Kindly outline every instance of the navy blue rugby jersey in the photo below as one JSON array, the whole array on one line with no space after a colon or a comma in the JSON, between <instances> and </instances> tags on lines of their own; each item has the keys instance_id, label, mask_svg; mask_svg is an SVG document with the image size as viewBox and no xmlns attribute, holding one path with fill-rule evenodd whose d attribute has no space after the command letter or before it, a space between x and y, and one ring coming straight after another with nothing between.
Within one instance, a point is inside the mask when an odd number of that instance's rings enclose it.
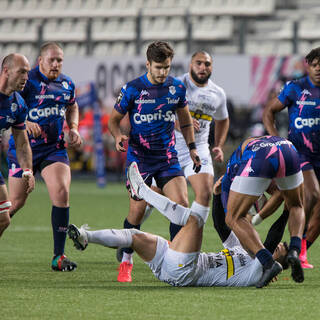
<instances>
[{"instance_id":1,"label":"navy blue rugby jersey","mask_svg":"<svg viewBox=\"0 0 320 320\"><path fill-rule=\"evenodd\" d=\"M28 114L27 121L35 122L40 125L42 132L40 136L36 138L29 136L30 144L33 149L42 145L55 144L62 147L64 146L63 136L64 138L63 128L65 117L65 113L68 107L75 103L75 86L72 80L64 74L60 74L58 78L54 80L49 80L45 75L40 72L39 67L36 67L29 72L29 78L24 89L21 93L28 107ZM11 136L9 142L10 148L14 148L14 142Z\"/></svg>"},{"instance_id":2,"label":"navy blue rugby jersey","mask_svg":"<svg viewBox=\"0 0 320 320\"><path fill-rule=\"evenodd\" d=\"M175 149L175 143L174 126L176 117L175 113L177 109L185 107L187 103L186 98L186 91L185 87L181 81L175 78L169 76L163 84L155 85L148 80L147 73L126 84L121 90L120 94L114 107L119 113L124 114L128 113L131 125L127 158L132 160L137 159L150 162L163 161L177 157L177 153Z\"/></svg>"},{"instance_id":3,"label":"navy blue rugby jersey","mask_svg":"<svg viewBox=\"0 0 320 320\"><path fill-rule=\"evenodd\" d=\"M15 92L10 95L10 97L0 92L0 133L12 127L16 129L21 129L21 130L25 129L25 120L27 116L27 107L23 99L19 93Z\"/></svg>"},{"instance_id":4,"label":"navy blue rugby jersey","mask_svg":"<svg viewBox=\"0 0 320 320\"><path fill-rule=\"evenodd\" d=\"M288 137L293 143L300 153L313 156L316 155L320 158L320 141L319 137L320 129L320 87L315 86L310 80L308 76L297 80L289 81L284 87L278 97L281 103L288 108L289 118L289 133Z\"/></svg>"}]
</instances>

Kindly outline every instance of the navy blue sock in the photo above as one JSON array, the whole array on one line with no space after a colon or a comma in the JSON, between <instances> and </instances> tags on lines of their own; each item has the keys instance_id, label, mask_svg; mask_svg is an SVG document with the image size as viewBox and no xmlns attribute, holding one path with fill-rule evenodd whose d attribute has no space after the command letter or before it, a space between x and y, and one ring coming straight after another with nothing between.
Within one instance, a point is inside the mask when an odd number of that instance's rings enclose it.
<instances>
[{"instance_id":1,"label":"navy blue sock","mask_svg":"<svg viewBox=\"0 0 320 320\"><path fill-rule=\"evenodd\" d=\"M55 207L57 206L52 206L51 219L53 233L54 245L54 256L61 255L64 253L64 249L65 245L67 228L69 223L69 207L65 208Z\"/></svg>"},{"instance_id":2,"label":"navy blue sock","mask_svg":"<svg viewBox=\"0 0 320 320\"><path fill-rule=\"evenodd\" d=\"M306 240L306 245L308 250L309 248L313 243L313 242Z\"/></svg>"},{"instance_id":3,"label":"navy blue sock","mask_svg":"<svg viewBox=\"0 0 320 320\"><path fill-rule=\"evenodd\" d=\"M264 249L259 250L256 254L256 256L262 265L263 265L264 269L267 269L271 267L274 261L272 257L272 255L268 250L264 248Z\"/></svg>"},{"instance_id":4,"label":"navy blue sock","mask_svg":"<svg viewBox=\"0 0 320 320\"><path fill-rule=\"evenodd\" d=\"M182 227L182 226L175 224L171 222L170 225L169 232L170 230L170 240L172 241L176 235L180 230Z\"/></svg>"},{"instance_id":5,"label":"navy blue sock","mask_svg":"<svg viewBox=\"0 0 320 320\"><path fill-rule=\"evenodd\" d=\"M301 239L299 237L293 236L295 237L291 237L290 241L289 250L292 249L296 250L298 253L299 254L300 254L301 248Z\"/></svg>"},{"instance_id":6,"label":"navy blue sock","mask_svg":"<svg viewBox=\"0 0 320 320\"><path fill-rule=\"evenodd\" d=\"M127 219L126 218L123 225L125 229L132 229L134 228L140 230L141 225L140 224L138 225L134 225L130 223L129 223ZM123 248L123 251L128 254L132 254L133 253L133 249L131 248Z\"/></svg>"}]
</instances>

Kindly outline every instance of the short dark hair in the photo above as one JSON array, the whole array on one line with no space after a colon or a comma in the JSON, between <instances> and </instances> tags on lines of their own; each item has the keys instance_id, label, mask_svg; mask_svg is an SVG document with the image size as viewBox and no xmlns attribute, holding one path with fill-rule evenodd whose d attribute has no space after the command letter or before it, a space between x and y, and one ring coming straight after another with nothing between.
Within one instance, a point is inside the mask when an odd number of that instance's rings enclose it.
<instances>
[{"instance_id":1,"label":"short dark hair","mask_svg":"<svg viewBox=\"0 0 320 320\"><path fill-rule=\"evenodd\" d=\"M57 42L47 42L42 45L41 45L39 53L40 56L44 54L48 49L54 48L58 48L62 50L63 50L61 45Z\"/></svg>"},{"instance_id":2,"label":"short dark hair","mask_svg":"<svg viewBox=\"0 0 320 320\"><path fill-rule=\"evenodd\" d=\"M313 49L306 55L305 60L309 65L313 62L314 59L318 59L320 62L320 47L316 47L318 48Z\"/></svg>"},{"instance_id":3,"label":"short dark hair","mask_svg":"<svg viewBox=\"0 0 320 320\"><path fill-rule=\"evenodd\" d=\"M202 54L210 56L211 60L213 58L211 56L207 51L203 50L199 50L195 52L194 52L191 57L191 61L196 55L201 54Z\"/></svg>"},{"instance_id":4,"label":"short dark hair","mask_svg":"<svg viewBox=\"0 0 320 320\"><path fill-rule=\"evenodd\" d=\"M146 54L147 56L147 60L151 63L152 61L157 62L162 62L169 58L173 59L174 55L174 51L171 46L167 42L161 41L155 41L148 46Z\"/></svg>"}]
</instances>

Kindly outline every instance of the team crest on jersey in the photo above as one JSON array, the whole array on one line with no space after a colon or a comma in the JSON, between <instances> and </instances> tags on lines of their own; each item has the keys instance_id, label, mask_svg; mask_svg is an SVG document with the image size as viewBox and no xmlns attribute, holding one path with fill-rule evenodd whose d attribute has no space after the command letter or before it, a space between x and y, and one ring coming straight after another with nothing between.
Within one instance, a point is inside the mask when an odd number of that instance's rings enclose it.
<instances>
[{"instance_id":1,"label":"team crest on jersey","mask_svg":"<svg viewBox=\"0 0 320 320\"><path fill-rule=\"evenodd\" d=\"M14 112L17 110L18 106L16 103L12 103L11 106L11 111Z\"/></svg>"},{"instance_id":2,"label":"team crest on jersey","mask_svg":"<svg viewBox=\"0 0 320 320\"><path fill-rule=\"evenodd\" d=\"M169 87L169 91L173 96L176 92L176 90L175 86L171 86Z\"/></svg>"},{"instance_id":3,"label":"team crest on jersey","mask_svg":"<svg viewBox=\"0 0 320 320\"><path fill-rule=\"evenodd\" d=\"M69 87L67 82L65 80L64 82L63 80L62 85L65 89L68 89Z\"/></svg>"}]
</instances>

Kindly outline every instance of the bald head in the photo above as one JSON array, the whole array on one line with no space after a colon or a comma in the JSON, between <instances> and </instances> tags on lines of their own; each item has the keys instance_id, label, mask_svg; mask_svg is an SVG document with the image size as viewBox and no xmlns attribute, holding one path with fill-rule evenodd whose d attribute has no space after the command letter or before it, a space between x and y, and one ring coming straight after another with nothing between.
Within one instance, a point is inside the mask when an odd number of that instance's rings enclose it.
<instances>
[{"instance_id":1,"label":"bald head","mask_svg":"<svg viewBox=\"0 0 320 320\"><path fill-rule=\"evenodd\" d=\"M24 55L13 53L5 57L2 62L1 66L0 81L0 91L10 96L13 91L22 91L28 79L28 73L30 69L29 63L26 57Z\"/></svg>"}]
</instances>

